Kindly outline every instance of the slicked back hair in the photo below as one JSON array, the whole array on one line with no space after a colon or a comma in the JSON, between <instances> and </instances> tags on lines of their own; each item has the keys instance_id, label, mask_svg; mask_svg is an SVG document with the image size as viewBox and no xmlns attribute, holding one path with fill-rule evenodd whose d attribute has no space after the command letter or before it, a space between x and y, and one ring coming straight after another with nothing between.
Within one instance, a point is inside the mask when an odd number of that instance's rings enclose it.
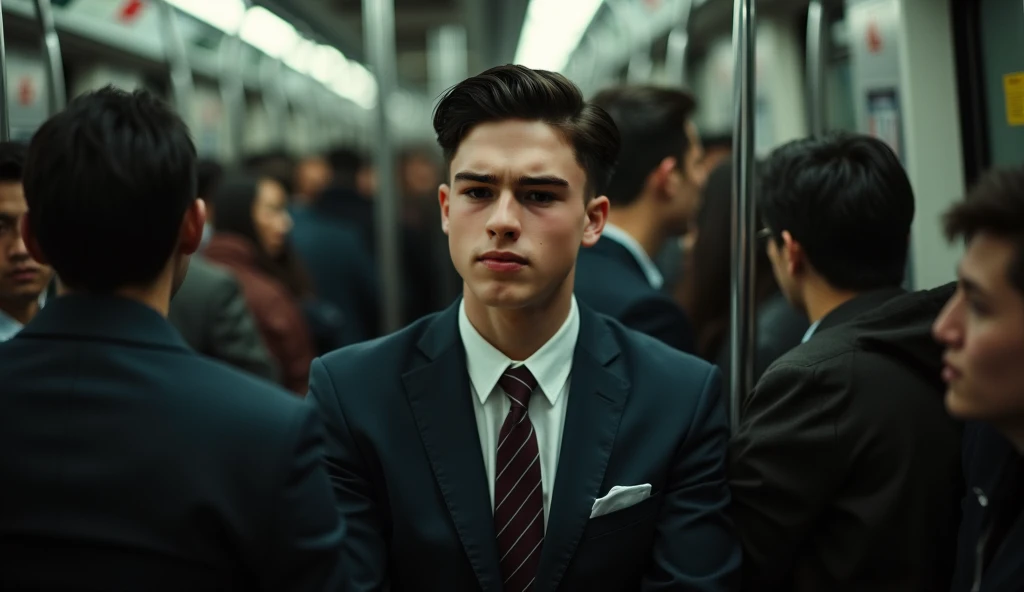
<instances>
[{"instance_id":1,"label":"slicked back hair","mask_svg":"<svg viewBox=\"0 0 1024 592\"><path fill-rule=\"evenodd\" d=\"M615 123L603 109L586 101L578 87L561 74L514 65L506 65L493 68L461 82L446 92L435 109L433 124L448 167L463 140L476 125L515 119L543 122L558 130L572 146L578 163L585 170L587 181L586 198L605 194L619 154L620 138Z\"/></svg>"}]
</instances>

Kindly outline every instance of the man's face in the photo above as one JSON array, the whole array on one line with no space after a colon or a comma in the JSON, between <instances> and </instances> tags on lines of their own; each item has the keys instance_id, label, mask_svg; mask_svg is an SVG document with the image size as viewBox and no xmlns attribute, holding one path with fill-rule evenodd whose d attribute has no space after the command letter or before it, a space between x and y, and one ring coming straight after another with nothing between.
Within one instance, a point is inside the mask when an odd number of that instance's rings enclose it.
<instances>
[{"instance_id":1,"label":"man's face","mask_svg":"<svg viewBox=\"0 0 1024 592\"><path fill-rule=\"evenodd\" d=\"M688 122L685 127L689 145L679 164L670 177L667 188L672 198L668 209L665 213L665 218L670 224L670 235L680 235L685 233L700 207L702 193L707 179L707 171L704 165L704 151L700 136L695 124Z\"/></svg>"},{"instance_id":2,"label":"man's face","mask_svg":"<svg viewBox=\"0 0 1024 592\"><path fill-rule=\"evenodd\" d=\"M932 333L946 348L942 377L947 384L946 405L951 414L959 418L987 420L997 424L1007 422L1019 425L1024 419L1024 296L1009 281L1008 270L1016 252L1013 242L981 232L971 240L959 269L960 281L957 290L934 324Z\"/></svg>"},{"instance_id":3,"label":"man's face","mask_svg":"<svg viewBox=\"0 0 1024 592\"><path fill-rule=\"evenodd\" d=\"M19 304L36 300L47 287L53 276L52 269L33 260L26 249L20 230L21 223L27 211L27 207L21 182L0 182L0 302L7 302Z\"/></svg>"},{"instance_id":4,"label":"man's face","mask_svg":"<svg viewBox=\"0 0 1024 592\"><path fill-rule=\"evenodd\" d=\"M597 242L607 215L608 201L604 196L585 201L586 174L577 161L573 150L560 133L546 123L512 120L478 125L465 136L452 160L450 170L452 186L442 185L439 192L443 229L448 236L452 262L467 286L466 298L474 298L489 307L518 308L544 305L558 293L572 290L572 275L580 246L591 246Z\"/></svg>"}]
</instances>

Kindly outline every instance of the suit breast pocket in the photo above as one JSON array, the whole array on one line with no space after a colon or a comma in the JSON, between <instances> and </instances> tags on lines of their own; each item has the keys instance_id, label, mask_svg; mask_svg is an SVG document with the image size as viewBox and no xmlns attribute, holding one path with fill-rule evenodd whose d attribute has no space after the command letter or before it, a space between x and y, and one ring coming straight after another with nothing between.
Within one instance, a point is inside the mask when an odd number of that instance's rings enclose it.
<instances>
[{"instance_id":1,"label":"suit breast pocket","mask_svg":"<svg viewBox=\"0 0 1024 592\"><path fill-rule=\"evenodd\" d=\"M663 501L663 493L658 493L632 506L590 519L583 535L583 541L592 540L612 534L632 529L646 523L653 524Z\"/></svg>"}]
</instances>

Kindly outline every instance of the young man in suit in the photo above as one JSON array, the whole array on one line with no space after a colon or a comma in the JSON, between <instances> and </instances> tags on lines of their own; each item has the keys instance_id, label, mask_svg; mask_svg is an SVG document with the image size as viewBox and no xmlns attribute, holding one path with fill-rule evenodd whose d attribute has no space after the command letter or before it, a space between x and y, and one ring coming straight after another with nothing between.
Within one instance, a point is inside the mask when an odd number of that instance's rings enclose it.
<instances>
[{"instance_id":1,"label":"young man in suit","mask_svg":"<svg viewBox=\"0 0 1024 592\"><path fill-rule=\"evenodd\" d=\"M655 261L669 241L684 234L696 214L706 176L702 163L703 151L700 138L692 119L696 104L692 96L682 90L645 86L626 86L601 91L592 102L609 113L621 135L621 152L607 189L610 206L609 216L600 240L592 248L581 251L577 265L575 292L580 301L632 328L650 335L682 351L693 352L695 347L692 327L685 313L663 287L664 279Z\"/></svg>"},{"instance_id":2,"label":"young man in suit","mask_svg":"<svg viewBox=\"0 0 1024 592\"><path fill-rule=\"evenodd\" d=\"M351 578L346 590L534 592L561 590L727 590L734 584L741 557L724 512L730 500L724 473L727 428L715 368L577 304L572 291L577 250L596 244L607 218L606 179L615 162L619 141L615 125L603 110L585 102L578 88L559 74L505 65L463 81L445 95L435 113L434 126L448 163L450 183L438 189L443 229L448 236L453 263L464 281L463 298L445 311L431 315L386 338L346 348L314 362L310 392L329 428L328 460L338 506L349 531L344 558Z\"/></svg>"},{"instance_id":3,"label":"young man in suit","mask_svg":"<svg viewBox=\"0 0 1024 592\"><path fill-rule=\"evenodd\" d=\"M959 432L942 407L938 368L940 353L930 335L930 326L947 296L926 293L906 295L901 290L915 205L911 185L896 155L882 141L866 136L840 135L794 141L775 150L764 163L758 197L769 255L779 286L792 305L805 312L811 324L801 344L773 362L741 408L741 418L730 448L731 513L744 546L744 588L753 591L864 590L902 592L946 589L956 525Z\"/></svg>"},{"instance_id":4,"label":"young man in suit","mask_svg":"<svg viewBox=\"0 0 1024 592\"><path fill-rule=\"evenodd\" d=\"M960 532L953 592L985 591L1016 592L1024 585L1024 467L1024 280L1024 166L991 171L983 177L964 202L955 205L946 215L945 224L948 238L964 237L968 246L959 266L957 289L934 326L934 335L945 347L942 376L948 386L945 395L946 408L956 418L967 421L963 460L967 489Z\"/></svg>"},{"instance_id":5,"label":"young man in suit","mask_svg":"<svg viewBox=\"0 0 1024 592\"><path fill-rule=\"evenodd\" d=\"M22 228L27 249L37 261L53 265L64 288L14 339L0 346L0 445L8 452L0 456L0 588L43 590L328 590L338 585L342 526L332 506L330 485L322 463L320 425L311 407L274 386L193 353L166 319L170 298L181 283L203 233L204 203L195 197L195 150L184 122L165 105L144 91L129 94L109 87L80 97L40 127L30 146L24 182L28 213Z\"/></svg>"},{"instance_id":6,"label":"young man in suit","mask_svg":"<svg viewBox=\"0 0 1024 592\"><path fill-rule=\"evenodd\" d=\"M7 341L16 335L41 309L53 276L53 269L32 259L20 234L20 223L27 210L22 182L27 146L12 142L1 142L0 147L0 342Z\"/></svg>"}]
</instances>

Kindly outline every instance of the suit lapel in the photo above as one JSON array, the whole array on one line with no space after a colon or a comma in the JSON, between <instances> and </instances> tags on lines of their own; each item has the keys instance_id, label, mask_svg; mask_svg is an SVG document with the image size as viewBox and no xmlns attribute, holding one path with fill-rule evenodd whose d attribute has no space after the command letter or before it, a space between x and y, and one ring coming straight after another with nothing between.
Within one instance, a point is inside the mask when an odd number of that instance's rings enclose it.
<instances>
[{"instance_id":1,"label":"suit lapel","mask_svg":"<svg viewBox=\"0 0 1024 592\"><path fill-rule=\"evenodd\" d=\"M590 516L593 503L598 496L628 394L629 384L623 372L611 365L620 352L607 324L585 306L580 306L580 332L573 360L569 397L551 507L535 587L536 592L548 592L556 590L579 543Z\"/></svg>"},{"instance_id":2,"label":"suit lapel","mask_svg":"<svg viewBox=\"0 0 1024 592\"><path fill-rule=\"evenodd\" d=\"M434 320L417 345L426 358L402 376L407 396L436 480L468 558L483 591L501 591L501 577L497 554L489 489L473 408L464 350L458 335L458 301Z\"/></svg>"}]
</instances>

